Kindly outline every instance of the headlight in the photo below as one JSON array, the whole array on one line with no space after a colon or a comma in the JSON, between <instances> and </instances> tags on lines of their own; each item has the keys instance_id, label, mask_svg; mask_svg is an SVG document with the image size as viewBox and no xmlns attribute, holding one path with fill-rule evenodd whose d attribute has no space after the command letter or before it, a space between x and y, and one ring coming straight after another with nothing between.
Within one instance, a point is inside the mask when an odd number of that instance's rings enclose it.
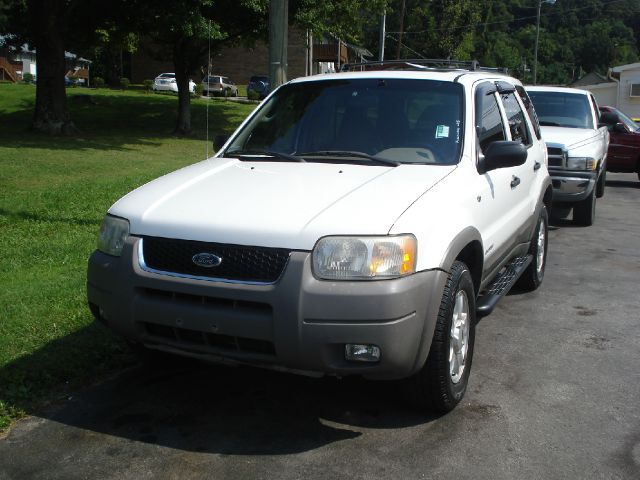
<instances>
[{"instance_id":1,"label":"headlight","mask_svg":"<svg viewBox=\"0 0 640 480\"><path fill-rule=\"evenodd\" d=\"M414 235L408 235L369 237L325 237L319 240L314 248L312 255L313 270L316 277L329 280L370 280L394 278L414 273L416 266L417 241Z\"/></svg>"},{"instance_id":2,"label":"headlight","mask_svg":"<svg viewBox=\"0 0 640 480\"><path fill-rule=\"evenodd\" d=\"M588 157L567 157L567 169L574 170L595 170L597 163L595 159Z\"/></svg>"},{"instance_id":3,"label":"headlight","mask_svg":"<svg viewBox=\"0 0 640 480\"><path fill-rule=\"evenodd\" d=\"M97 248L104 253L115 256L120 256L125 242L129 234L129 224L128 220L110 215L106 215L101 225L98 239Z\"/></svg>"}]
</instances>

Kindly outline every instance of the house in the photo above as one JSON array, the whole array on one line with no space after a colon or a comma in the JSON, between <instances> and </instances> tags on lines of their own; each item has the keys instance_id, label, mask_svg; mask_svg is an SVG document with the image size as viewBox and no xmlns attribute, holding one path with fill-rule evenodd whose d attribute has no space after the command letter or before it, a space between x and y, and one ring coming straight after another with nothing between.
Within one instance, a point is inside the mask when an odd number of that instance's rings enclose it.
<instances>
[{"instance_id":1,"label":"house","mask_svg":"<svg viewBox=\"0 0 640 480\"><path fill-rule=\"evenodd\" d=\"M593 93L599 105L609 105L617 108L632 118L640 118L640 63L634 63L610 68L606 77L593 73L586 76L571 85L573 87L585 89Z\"/></svg>"},{"instance_id":2,"label":"house","mask_svg":"<svg viewBox=\"0 0 640 480\"><path fill-rule=\"evenodd\" d=\"M288 49L288 67L287 78L291 79L312 74L336 71L343 63L359 61L372 56L367 50L344 42L337 38L314 39L310 33L294 28L289 28ZM268 43L259 40L253 47L233 46L223 48L212 56L210 60L212 74L227 76L237 84L247 84L252 75L269 75L269 56ZM158 50L158 46L154 46L148 42L143 42L142 47L130 57L130 78L133 83L141 83L146 79L152 79L162 72L172 72L174 69L172 61L159 61L154 59L153 49ZM200 74L191 80L199 81L206 73L204 65Z\"/></svg>"},{"instance_id":3,"label":"house","mask_svg":"<svg viewBox=\"0 0 640 480\"><path fill-rule=\"evenodd\" d=\"M28 73L37 79L36 52L26 44L18 48L9 44L7 37L0 35L0 80L5 80L13 82L17 82L22 81L24 73ZM69 52L65 52L65 57L67 68L66 76L77 81L78 83L88 85L89 79L89 69L92 62Z\"/></svg>"}]
</instances>

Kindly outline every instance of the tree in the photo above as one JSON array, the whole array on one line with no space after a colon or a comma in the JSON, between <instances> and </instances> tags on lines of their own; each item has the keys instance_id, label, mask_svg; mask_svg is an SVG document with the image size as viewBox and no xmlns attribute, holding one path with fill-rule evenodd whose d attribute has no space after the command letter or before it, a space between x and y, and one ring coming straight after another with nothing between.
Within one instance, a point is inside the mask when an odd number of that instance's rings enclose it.
<instances>
[{"instance_id":1,"label":"tree","mask_svg":"<svg viewBox=\"0 0 640 480\"><path fill-rule=\"evenodd\" d=\"M145 0L129 2L128 22L143 37L151 40L157 47L155 51L157 57L169 59L173 62L178 90L178 103L177 118L174 134L185 135L191 133L191 125L189 79L208 61L207 52L210 47L213 52L225 45L243 42L250 43L265 34L266 24L267 0L160 0L152 2Z\"/></svg>"},{"instance_id":2,"label":"tree","mask_svg":"<svg viewBox=\"0 0 640 480\"><path fill-rule=\"evenodd\" d=\"M53 134L71 134L77 130L71 119L67 105L64 78L66 70L65 50L85 48L95 41L96 29L105 22L113 21L118 12L116 7L120 1L107 5L97 0L3 0L0 9L0 22L4 11L6 30L11 36L11 43L19 49L25 42L36 51L37 72L36 99L32 125L35 130Z\"/></svg>"}]
</instances>

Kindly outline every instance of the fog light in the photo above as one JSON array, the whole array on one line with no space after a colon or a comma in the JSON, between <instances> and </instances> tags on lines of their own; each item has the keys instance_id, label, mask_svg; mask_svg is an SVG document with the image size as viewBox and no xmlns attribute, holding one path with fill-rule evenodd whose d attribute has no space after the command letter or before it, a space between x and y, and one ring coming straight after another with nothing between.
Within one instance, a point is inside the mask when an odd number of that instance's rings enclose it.
<instances>
[{"instance_id":1,"label":"fog light","mask_svg":"<svg viewBox=\"0 0 640 480\"><path fill-rule=\"evenodd\" d=\"M371 362L379 362L381 352L379 347L374 345L356 344L345 344L345 357L348 361Z\"/></svg>"}]
</instances>

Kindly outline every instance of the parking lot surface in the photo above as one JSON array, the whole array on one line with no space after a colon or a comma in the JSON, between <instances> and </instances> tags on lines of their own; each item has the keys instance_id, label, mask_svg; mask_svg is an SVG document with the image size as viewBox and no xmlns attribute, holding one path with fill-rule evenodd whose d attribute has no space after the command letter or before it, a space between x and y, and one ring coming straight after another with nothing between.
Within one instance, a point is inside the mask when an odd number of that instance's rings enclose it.
<instances>
[{"instance_id":1,"label":"parking lot surface","mask_svg":"<svg viewBox=\"0 0 640 480\"><path fill-rule=\"evenodd\" d=\"M632 174L609 174L605 197L598 201L594 227L574 227L568 220L553 221L546 277L541 288L533 293L508 295L478 327L473 367L466 397L452 413L436 418L403 405L396 383L377 383L354 379L313 379L248 368L221 367L182 362L175 366L135 367L99 385L77 392L66 402L19 422L0 444L0 479L286 479L373 478L424 479L640 479L640 183Z\"/></svg>"}]
</instances>

